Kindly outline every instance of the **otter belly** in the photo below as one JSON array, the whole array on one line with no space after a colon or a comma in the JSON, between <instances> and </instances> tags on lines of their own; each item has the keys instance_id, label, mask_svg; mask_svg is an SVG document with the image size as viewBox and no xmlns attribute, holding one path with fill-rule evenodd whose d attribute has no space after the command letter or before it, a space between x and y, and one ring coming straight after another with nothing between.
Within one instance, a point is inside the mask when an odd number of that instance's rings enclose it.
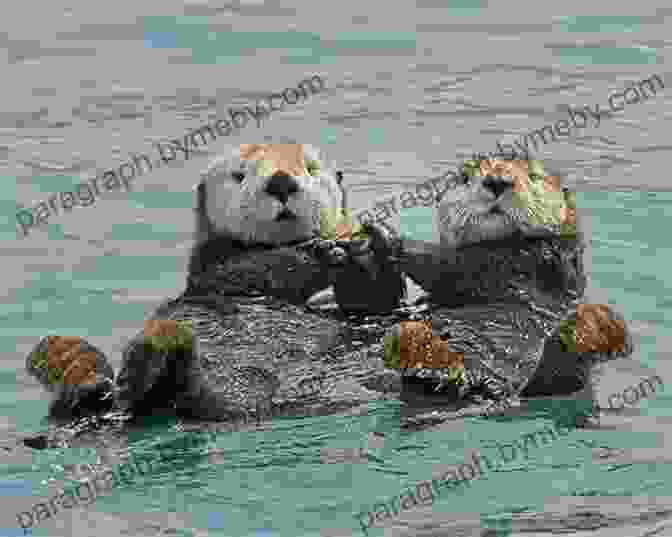
<instances>
[{"instance_id":1,"label":"otter belly","mask_svg":"<svg viewBox=\"0 0 672 537\"><path fill-rule=\"evenodd\" d=\"M312 312L303 307L267 297L223 297L218 300L192 297L183 301L175 301L161 312L162 318L191 321L198 343L198 363L191 364L187 369L199 368L197 372L186 371L180 375L195 378L195 384L186 389L191 395L178 404L181 415L199 419L229 419L234 415L233 408L242 407L246 416L259 418L277 414L322 414L357 405L382 396L380 392L369 390L363 386L381 386L381 380L390 376L383 367L381 335L385 329L382 325L358 329L344 319ZM354 349L353 340L361 343Z\"/></svg>"},{"instance_id":2,"label":"otter belly","mask_svg":"<svg viewBox=\"0 0 672 537\"><path fill-rule=\"evenodd\" d=\"M210 295L173 300L158 308L156 318L191 321L197 345L192 360L168 365L166 378L175 378L175 386L183 392L175 399L175 410L164 415L175 414L192 422L198 428L207 426L205 422L215 421L236 428L257 420L277 416L297 417L333 414L358 407L365 409L368 401L397 396L400 389L399 378L383 368L381 338L385 329L398 320L395 315L380 323L357 325L340 316L314 313L305 308L267 297L224 297ZM27 439L24 443L33 448L72 447L104 443L109 436L119 437L138 421L119 416L93 416L89 419L54 427L46 434ZM154 419L159 402L155 398L169 396L170 386L161 386L162 377L158 376L151 392L146 394L143 405L152 409L150 418ZM129 372L140 371L128 361Z\"/></svg>"}]
</instances>

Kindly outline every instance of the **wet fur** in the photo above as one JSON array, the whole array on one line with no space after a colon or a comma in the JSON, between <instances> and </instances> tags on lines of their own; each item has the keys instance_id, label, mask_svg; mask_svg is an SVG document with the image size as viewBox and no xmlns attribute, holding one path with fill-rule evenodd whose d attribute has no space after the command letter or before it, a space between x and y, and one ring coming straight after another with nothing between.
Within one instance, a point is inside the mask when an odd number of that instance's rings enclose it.
<instances>
[{"instance_id":1,"label":"wet fur","mask_svg":"<svg viewBox=\"0 0 672 537\"><path fill-rule=\"evenodd\" d=\"M570 314L584 294L586 286L583 256L586 239L580 231L575 239L558 238L555 227L533 226L528 224L525 210L512 205L513 180L509 177L495 177L496 189L487 185L494 178L485 176L462 176L448 189L437 210L440 238L440 246L407 239L401 268L429 293L433 305L432 318L436 326L450 326L456 321L475 329L473 336L457 336L449 328L445 335L458 348L473 349L487 341L489 346L508 332L511 337L524 325L531 322L547 333L540 362L526 383L519 387L520 395L527 397L571 394L592 384L591 372L596 365L632 353L634 348L629 331L625 352L621 353L570 353L559 348L557 332L547 332ZM483 324L481 317L490 318L495 315L495 304L521 313L514 315L500 327ZM505 369L510 366L506 360L492 356ZM502 347L503 341L495 344L493 348ZM526 305L531 300L534 308Z\"/></svg>"},{"instance_id":2,"label":"wet fur","mask_svg":"<svg viewBox=\"0 0 672 537\"><path fill-rule=\"evenodd\" d=\"M296 220L280 222L274 220L283 209L282 203L264 191L271 177L258 177L255 170L256 161L241 159L239 147L235 147L213 160L201 176L201 180L196 188L196 223L195 246L192 251L189 267L189 274L195 274L203 270L212 256L213 251L224 246L231 247L233 256L250 248L269 248L289 245L310 239L319 233L320 209L345 208L345 194L342 185L342 175L322 151L311 145L304 144L304 157L321 161L320 174L314 177L306 174L292 177L298 184L299 190L287 200L286 207L296 215ZM243 181L239 182L232 176L237 173L245 174Z\"/></svg>"},{"instance_id":3,"label":"wet fur","mask_svg":"<svg viewBox=\"0 0 672 537\"><path fill-rule=\"evenodd\" d=\"M320 209L345 208L345 194L342 184L343 176L323 152L314 146L303 144L304 158L320 161L320 173L313 176L306 173L292 176L297 186L296 192L290 194L284 204L266 192L272 177L261 177L256 174L256 160L241 158L240 147L233 148L213 160L201 175L201 180L196 188L195 227L195 243L190 256L188 286L183 302L163 306L161 316L199 315L214 316L212 330L218 330L230 315L236 316L238 304L246 301L244 294L249 284L281 301L301 304L312 294L331 283L315 274L326 270L309 258L304 259L291 247L319 235ZM278 388L277 378L264 367L241 364L229 373L231 387L220 382L210 385L200 363L201 357L197 351L190 361L182 363L180 376L191 380L178 397L177 405L181 416L203 419L227 419L252 412L265 414L269 413L270 397ZM225 289L231 282L242 286L238 298L234 291L223 301L212 301L212 292L229 294ZM294 220L279 222L274 220L285 207L297 215ZM275 282L272 290L265 287L266 279ZM211 287L201 282L209 279ZM244 174L241 182L236 174ZM204 299L193 298L189 295L200 296Z\"/></svg>"},{"instance_id":4,"label":"wet fur","mask_svg":"<svg viewBox=\"0 0 672 537\"><path fill-rule=\"evenodd\" d=\"M529 180L522 175L526 174L527 164L515 161L523 167L510 172L498 171L488 171L487 175L463 176L454 186L446 191L438 206L437 214L441 245L447 248L459 248L472 244L478 244L488 241L495 241L511 237L534 237L558 233L559 227L553 224L533 225L529 223L526 209L514 203L514 190L530 188L521 186L522 182L529 184ZM559 178L548 176L546 180L546 187L560 193ZM506 166L506 159L498 159L502 167Z\"/></svg>"},{"instance_id":5,"label":"wet fur","mask_svg":"<svg viewBox=\"0 0 672 537\"><path fill-rule=\"evenodd\" d=\"M170 377L188 379L176 401L183 415L201 419L227 419L244 415L250 410L264 411L278 393L278 371L286 377L280 392L288 391L287 379L298 385L318 374L323 366L334 383L347 377L371 383L383 374L377 342L341 355L336 363L323 352L331 347L318 333L340 330L341 323L312 314L299 307L278 308L277 294L269 297L268 307L232 295L222 296L195 288L156 310L155 318L193 319L201 323L195 334L203 353L170 367ZM299 181L303 188L316 188L315 193L302 192L289 203L301 217L297 225L273 229L272 223L280 208L264 191L265 179L249 175L249 184L234 182L230 174L248 168L230 155L215 160L205 172L196 190L196 238L190 261L190 278L219 263L252 253L251 259L290 249L292 244L310 237L317 231L319 206L338 207L345 203L339 176L329 165L323 163L322 172L326 177ZM481 184L467 186L455 185L455 190L440 209L452 203L458 248L449 242L439 245L423 244L424 251L407 253L401 267L438 300L437 320L448 319L449 306L459 308L481 297L486 303L508 288L491 289L479 287L479 278L474 278L468 293L458 293L459 285L445 266L447 255L455 275L488 274L469 263L490 250L486 240L468 247L469 238L477 238L479 231L474 225L487 201ZM527 286L529 291L553 295L562 302L581 296L585 286L582 262L570 250L565 254L549 243L550 259L543 255L544 240L530 242L534 285ZM487 228L487 239L501 246L507 237L515 243L527 241L520 226L502 225ZM286 329L296 325L306 332L298 336L294 328L284 333L271 336L269 331L280 325L279 320L290 320ZM270 353L267 345L286 346L303 355L298 360L282 353ZM233 348L235 356L245 356L244 363L233 364L227 359ZM540 394L547 392L548 382L544 378L534 391ZM293 371L298 363L305 372ZM489 274L502 281L501 274ZM299 339L302 349L294 348ZM461 279L469 285L469 276ZM290 278L286 283L300 282ZM550 382L558 376L551 373ZM262 320L256 311L262 311Z\"/></svg>"}]
</instances>

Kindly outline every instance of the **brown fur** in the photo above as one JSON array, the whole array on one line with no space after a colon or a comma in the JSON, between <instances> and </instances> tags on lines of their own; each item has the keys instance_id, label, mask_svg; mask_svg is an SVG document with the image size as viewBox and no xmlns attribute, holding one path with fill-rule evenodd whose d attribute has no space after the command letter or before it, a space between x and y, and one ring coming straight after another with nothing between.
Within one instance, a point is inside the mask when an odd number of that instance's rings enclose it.
<instances>
[{"instance_id":1,"label":"brown fur","mask_svg":"<svg viewBox=\"0 0 672 537\"><path fill-rule=\"evenodd\" d=\"M47 357L48 369L58 368L64 371L62 382L66 384L95 384L96 376L96 354L93 352L85 352L81 350L81 338L74 336L49 336L48 341Z\"/></svg>"},{"instance_id":2,"label":"brown fur","mask_svg":"<svg viewBox=\"0 0 672 537\"><path fill-rule=\"evenodd\" d=\"M240 149L240 155L242 159L255 161L263 159L272 161L277 171L283 172L291 176L299 176L304 174L304 156L302 144L241 144Z\"/></svg>"},{"instance_id":3,"label":"brown fur","mask_svg":"<svg viewBox=\"0 0 672 537\"><path fill-rule=\"evenodd\" d=\"M432 334L432 328L429 320L421 321L405 321L400 323L400 365L401 369L412 368L452 368L464 366L464 357L462 353L450 351L448 342Z\"/></svg>"},{"instance_id":4,"label":"brown fur","mask_svg":"<svg viewBox=\"0 0 672 537\"><path fill-rule=\"evenodd\" d=\"M177 321L165 319L159 319L157 320L146 320L144 323L144 330L143 335L146 337L176 337L179 332L179 324Z\"/></svg>"},{"instance_id":5,"label":"brown fur","mask_svg":"<svg viewBox=\"0 0 672 537\"><path fill-rule=\"evenodd\" d=\"M577 318L576 333L577 351L582 352L610 353L615 352L619 353L625 350L627 334L625 325L621 320L613 318L610 314L609 306L601 304L580 304L577 308Z\"/></svg>"}]
</instances>

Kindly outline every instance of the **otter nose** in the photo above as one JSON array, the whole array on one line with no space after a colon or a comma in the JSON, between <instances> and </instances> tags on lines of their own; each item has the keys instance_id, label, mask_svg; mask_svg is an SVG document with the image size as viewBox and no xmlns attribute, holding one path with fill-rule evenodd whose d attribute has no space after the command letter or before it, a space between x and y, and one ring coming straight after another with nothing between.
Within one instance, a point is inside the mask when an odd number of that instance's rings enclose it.
<instances>
[{"instance_id":1,"label":"otter nose","mask_svg":"<svg viewBox=\"0 0 672 537\"><path fill-rule=\"evenodd\" d=\"M500 177L486 176L483 182L483 187L490 191L494 194L496 199L500 197L505 191L513 186L513 183L505 178Z\"/></svg>"},{"instance_id":2,"label":"otter nose","mask_svg":"<svg viewBox=\"0 0 672 537\"><path fill-rule=\"evenodd\" d=\"M290 195L299 191L299 185L293 177L281 171L275 173L267 184L265 189L266 193L282 202L283 204L286 203Z\"/></svg>"}]
</instances>

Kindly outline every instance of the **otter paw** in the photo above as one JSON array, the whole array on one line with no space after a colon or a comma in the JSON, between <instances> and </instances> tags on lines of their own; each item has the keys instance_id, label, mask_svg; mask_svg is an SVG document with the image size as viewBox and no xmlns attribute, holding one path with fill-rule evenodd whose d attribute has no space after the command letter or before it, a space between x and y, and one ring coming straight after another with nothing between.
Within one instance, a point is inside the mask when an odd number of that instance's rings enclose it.
<instances>
[{"instance_id":1,"label":"otter paw","mask_svg":"<svg viewBox=\"0 0 672 537\"><path fill-rule=\"evenodd\" d=\"M620 357L632 354L634 347L631 334L628 329L624 318L607 305L603 304L578 304L575 314L561 324L558 330L558 334L564 350L568 352L575 352L586 354L605 355L605 357Z\"/></svg>"},{"instance_id":2,"label":"otter paw","mask_svg":"<svg viewBox=\"0 0 672 537\"><path fill-rule=\"evenodd\" d=\"M462 388L465 383L464 355L451 349L448 341L432 333L431 321L425 320L419 321L403 321L389 329L383 339L384 352L383 363L386 368L397 370L401 372L402 387L408 392L422 391L426 395L439 393L448 400L463 399Z\"/></svg>"},{"instance_id":3,"label":"otter paw","mask_svg":"<svg viewBox=\"0 0 672 537\"><path fill-rule=\"evenodd\" d=\"M47 336L40 341L29 354L26 360L26 370L29 375L34 377L46 388L51 391L61 383L75 385L91 385L95 383L97 377L112 379L114 375L114 371L102 352L82 338L75 336Z\"/></svg>"},{"instance_id":4,"label":"otter paw","mask_svg":"<svg viewBox=\"0 0 672 537\"><path fill-rule=\"evenodd\" d=\"M368 314L377 314L388 313L401 305L401 300L406 294L406 283L399 264L400 240L393 237L381 227L371 223L365 223L362 227L363 240L355 240L348 242L337 242L348 254L347 261L339 271L334 282L336 300L343 311L347 313Z\"/></svg>"},{"instance_id":5,"label":"otter paw","mask_svg":"<svg viewBox=\"0 0 672 537\"><path fill-rule=\"evenodd\" d=\"M74 336L47 336L36 345L26 359L26 370L29 375L35 378L49 391L53 394L49 412L52 417L77 417L111 410L114 403L112 392L114 372L107 359L101 351L80 337Z\"/></svg>"},{"instance_id":6,"label":"otter paw","mask_svg":"<svg viewBox=\"0 0 672 537\"><path fill-rule=\"evenodd\" d=\"M145 322L144 330L129 343L123 352L121 369L117 378L118 399L120 407L125 410L132 410L137 414L159 407L174 406L176 394L186 389L184 385L190 375L176 375L177 370L184 372L190 369L189 365L199 363L194 351L195 343L193 332L189 323L171 320L151 320Z\"/></svg>"},{"instance_id":7,"label":"otter paw","mask_svg":"<svg viewBox=\"0 0 672 537\"><path fill-rule=\"evenodd\" d=\"M49 412L50 416L58 418L78 418L105 413L111 411L115 405L113 381L109 378L99 377L93 382L79 385L60 383L55 392L55 396L50 406Z\"/></svg>"}]
</instances>

